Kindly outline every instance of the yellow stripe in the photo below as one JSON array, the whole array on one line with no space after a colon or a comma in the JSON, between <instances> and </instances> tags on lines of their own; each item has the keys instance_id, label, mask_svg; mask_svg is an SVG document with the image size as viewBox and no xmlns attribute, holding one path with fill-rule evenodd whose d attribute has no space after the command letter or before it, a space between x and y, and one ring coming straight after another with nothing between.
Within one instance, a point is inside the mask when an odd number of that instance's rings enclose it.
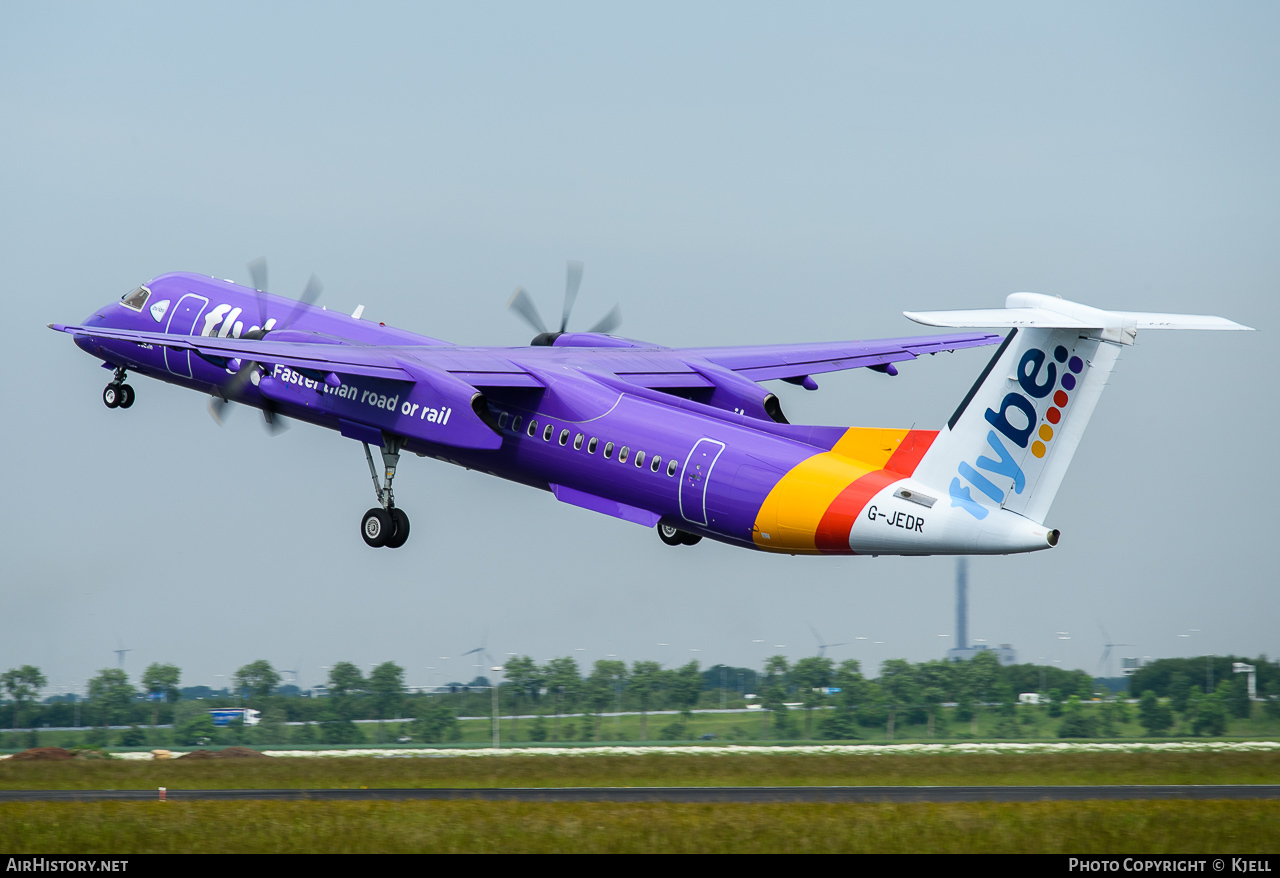
<instances>
[{"instance_id":1,"label":"yellow stripe","mask_svg":"<svg viewBox=\"0 0 1280 878\"><path fill-rule=\"evenodd\" d=\"M842 490L869 472L880 469L880 465L864 464L838 453L827 452L815 455L799 463L778 482L763 503L755 523L753 540L760 549L797 554L818 554L815 536L820 520ZM886 432L906 432L868 430L869 433Z\"/></svg>"},{"instance_id":2,"label":"yellow stripe","mask_svg":"<svg viewBox=\"0 0 1280 878\"><path fill-rule=\"evenodd\" d=\"M832 450L836 453L860 462L868 464L874 469L882 469L910 431L901 429L875 428L854 428L848 429Z\"/></svg>"}]
</instances>

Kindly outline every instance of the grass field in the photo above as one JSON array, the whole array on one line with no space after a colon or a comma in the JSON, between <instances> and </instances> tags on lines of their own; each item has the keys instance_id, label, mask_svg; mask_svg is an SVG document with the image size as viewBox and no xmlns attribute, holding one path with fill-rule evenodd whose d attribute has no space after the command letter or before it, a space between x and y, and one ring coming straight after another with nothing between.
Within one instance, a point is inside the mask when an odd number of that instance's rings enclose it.
<instances>
[{"instance_id":1,"label":"grass field","mask_svg":"<svg viewBox=\"0 0 1280 878\"><path fill-rule=\"evenodd\" d=\"M845 852L926 853L988 852L1249 854L1274 852L1279 844L1280 801L1207 801L925 804L651 804L468 802L244 802L172 803L41 803L0 805L0 849L16 854L147 853L576 852L832 853Z\"/></svg>"},{"instance_id":2,"label":"grass field","mask_svg":"<svg viewBox=\"0 0 1280 878\"><path fill-rule=\"evenodd\" d=\"M0 789L122 789L357 788L632 786L988 785L1157 784L1245 784L1280 783L1280 751L1209 754L1190 752L905 755L834 755L796 754L702 756L653 754L637 756L507 756L499 758L350 758L334 759L277 758L246 760L166 760L162 761L80 760L61 762L0 762Z\"/></svg>"}]
</instances>

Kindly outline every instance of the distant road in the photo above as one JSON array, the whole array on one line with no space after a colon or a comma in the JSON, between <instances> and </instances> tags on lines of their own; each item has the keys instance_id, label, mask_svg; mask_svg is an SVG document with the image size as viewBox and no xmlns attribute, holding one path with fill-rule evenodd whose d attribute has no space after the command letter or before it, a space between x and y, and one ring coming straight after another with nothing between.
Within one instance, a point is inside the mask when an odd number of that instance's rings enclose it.
<instances>
[{"instance_id":1,"label":"distant road","mask_svg":"<svg viewBox=\"0 0 1280 878\"><path fill-rule=\"evenodd\" d=\"M363 789L167 790L168 801L229 800L253 799L287 801L322 800L452 800L566 802L784 803L792 802L853 803L931 803L1181 799L1190 800L1223 799L1280 799L1280 785L1101 785L1097 786L965 786L757 787L658 787L426 789ZM0 790L0 802L59 801L156 801L159 794L156 790Z\"/></svg>"}]
</instances>

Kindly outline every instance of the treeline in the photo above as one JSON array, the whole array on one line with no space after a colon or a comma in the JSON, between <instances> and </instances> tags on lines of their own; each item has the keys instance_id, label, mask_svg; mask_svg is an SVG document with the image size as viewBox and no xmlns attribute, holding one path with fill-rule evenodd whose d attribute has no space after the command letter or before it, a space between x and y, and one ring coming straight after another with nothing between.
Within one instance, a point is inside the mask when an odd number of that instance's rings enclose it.
<instances>
[{"instance_id":1,"label":"treeline","mask_svg":"<svg viewBox=\"0 0 1280 878\"><path fill-rule=\"evenodd\" d=\"M1082 710L1082 701L1095 696L1095 682L1084 672L1037 665L1001 666L994 653L980 653L970 661L883 662L876 678L865 677L858 661L810 657L791 663L783 655L769 658L762 672L719 665L703 670L696 661L670 670L657 662L600 660L585 670L570 656L540 664L526 655L507 660L497 691L497 709L514 728L515 739L600 741L602 715L617 712L639 713L641 739L684 739L692 710L760 705L760 738L863 738L867 729L883 729L888 740L905 725L931 736L977 735L980 715L992 718L999 737L1020 737L1018 709L1024 724L1033 716L1053 718L1062 737L1107 737L1132 720L1127 706L1111 698L1099 710ZM330 668L323 698L280 695L281 676L268 661L259 660L241 667L232 678L232 695L195 701L182 699L180 668L163 662L149 665L135 685L121 669L104 669L88 683L88 701L36 700L47 683L39 669L27 665L0 675L0 685L10 700L0 711L7 728L93 726L97 740L108 741L107 726L137 726L114 736L123 745L152 743L141 727L173 724L172 743L342 744L365 741L354 720L410 721L396 726L412 741L436 743L458 739L458 716L490 716L495 696L484 676L428 694L409 694L402 667L386 661L365 676L353 662L338 662ZM1233 673L1228 659L1175 659L1152 663L1133 677L1135 691L1150 692L1139 707L1140 721L1150 734L1165 734L1181 720L1190 734L1222 734L1226 716L1250 716L1244 675ZM246 705L262 712L259 726L215 728L208 708ZM1279 707L1280 669L1263 659L1255 660L1268 714ZM1188 680L1193 669L1219 675L1211 691ZM674 710L656 729L650 730L649 713ZM1018 705L1020 693L1037 693L1041 706Z\"/></svg>"}]
</instances>

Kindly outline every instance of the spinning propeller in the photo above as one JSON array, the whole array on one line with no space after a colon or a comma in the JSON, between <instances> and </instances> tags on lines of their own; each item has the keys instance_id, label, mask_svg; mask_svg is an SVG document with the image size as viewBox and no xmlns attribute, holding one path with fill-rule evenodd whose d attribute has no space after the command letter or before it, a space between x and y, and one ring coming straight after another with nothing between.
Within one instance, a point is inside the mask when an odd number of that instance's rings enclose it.
<instances>
[{"instance_id":1,"label":"spinning propeller","mask_svg":"<svg viewBox=\"0 0 1280 878\"><path fill-rule=\"evenodd\" d=\"M531 345L547 346L552 345L557 337L566 332L569 317L578 293L583 273L583 263L571 260L567 265L566 288L561 323L558 332L549 331L530 295L523 287L517 287L507 305L507 309L513 311L539 334L532 340ZM586 332L609 334L621 325L620 307L616 305Z\"/></svg>"},{"instance_id":2,"label":"spinning propeller","mask_svg":"<svg viewBox=\"0 0 1280 878\"><path fill-rule=\"evenodd\" d=\"M309 279L300 298L282 322L267 317L267 296L268 276L266 259L261 257L248 263L253 287L256 291L259 321L239 337L249 339L263 339L269 332L287 329L310 306L314 304L323 290L323 286L314 273ZM219 425L223 425L224 413L252 380L260 365L255 361L244 361L232 360L227 368L234 373L210 401L209 410L211 415ZM287 424L276 414L269 401L263 399L264 422L269 433L274 435L286 428Z\"/></svg>"}]
</instances>

